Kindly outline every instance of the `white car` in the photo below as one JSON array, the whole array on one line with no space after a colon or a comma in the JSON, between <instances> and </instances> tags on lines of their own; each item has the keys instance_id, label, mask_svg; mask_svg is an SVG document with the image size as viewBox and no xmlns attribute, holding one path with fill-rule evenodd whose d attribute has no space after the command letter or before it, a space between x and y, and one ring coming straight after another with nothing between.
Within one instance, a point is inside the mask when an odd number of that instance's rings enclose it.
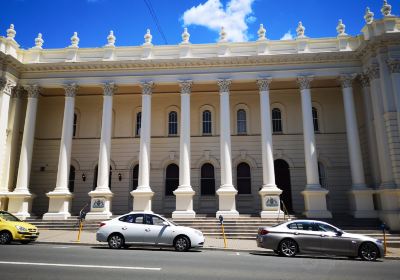
<instances>
[{"instance_id":1,"label":"white car","mask_svg":"<svg viewBox=\"0 0 400 280\"><path fill-rule=\"evenodd\" d=\"M186 251L192 248L199 248L204 246L204 237L201 231L188 227L179 226L172 222L154 213L138 212L132 212L107 221L101 222L100 227L95 235L98 242L108 242L110 248L117 249L131 245L144 245L167 246L173 246L178 251Z\"/></svg>"}]
</instances>

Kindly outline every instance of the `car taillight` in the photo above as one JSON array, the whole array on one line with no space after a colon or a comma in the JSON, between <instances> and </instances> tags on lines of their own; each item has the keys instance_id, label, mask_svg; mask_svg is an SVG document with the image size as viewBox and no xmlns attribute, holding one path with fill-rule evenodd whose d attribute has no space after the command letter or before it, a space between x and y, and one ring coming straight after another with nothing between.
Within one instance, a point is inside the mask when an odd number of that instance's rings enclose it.
<instances>
[{"instance_id":1,"label":"car taillight","mask_svg":"<svg viewBox=\"0 0 400 280\"><path fill-rule=\"evenodd\" d=\"M100 227L105 226L107 224L103 222L101 222L99 226Z\"/></svg>"},{"instance_id":2,"label":"car taillight","mask_svg":"<svg viewBox=\"0 0 400 280\"><path fill-rule=\"evenodd\" d=\"M269 231L265 229L259 229L258 232L259 235L265 235L269 233Z\"/></svg>"}]
</instances>

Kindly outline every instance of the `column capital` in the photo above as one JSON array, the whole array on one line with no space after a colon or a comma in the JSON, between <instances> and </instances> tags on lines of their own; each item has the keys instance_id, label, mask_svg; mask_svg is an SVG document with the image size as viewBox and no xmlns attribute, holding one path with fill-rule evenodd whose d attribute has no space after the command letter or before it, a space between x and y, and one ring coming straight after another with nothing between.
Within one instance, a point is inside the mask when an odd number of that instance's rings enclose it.
<instances>
[{"instance_id":1,"label":"column capital","mask_svg":"<svg viewBox=\"0 0 400 280\"><path fill-rule=\"evenodd\" d=\"M23 87L24 86L18 85L16 85L13 89L11 97L14 98L22 98L24 95L25 91Z\"/></svg>"},{"instance_id":2,"label":"column capital","mask_svg":"<svg viewBox=\"0 0 400 280\"><path fill-rule=\"evenodd\" d=\"M364 88L370 87L370 82L368 74L365 72L361 73L358 77L360 82L361 82L361 86Z\"/></svg>"},{"instance_id":3,"label":"column capital","mask_svg":"<svg viewBox=\"0 0 400 280\"><path fill-rule=\"evenodd\" d=\"M297 83L299 84L300 90L310 89L311 87L311 83L314 79L314 77L312 76L298 76L297 79Z\"/></svg>"},{"instance_id":4,"label":"column capital","mask_svg":"<svg viewBox=\"0 0 400 280\"><path fill-rule=\"evenodd\" d=\"M12 90L16 85L16 83L12 80L8 78L4 77L1 77L0 80L0 91L7 95L11 96L12 92Z\"/></svg>"},{"instance_id":5,"label":"column capital","mask_svg":"<svg viewBox=\"0 0 400 280\"><path fill-rule=\"evenodd\" d=\"M387 59L387 64L390 72L391 74L396 73L400 73L400 60L396 59L389 59L388 61Z\"/></svg>"},{"instance_id":6,"label":"column capital","mask_svg":"<svg viewBox=\"0 0 400 280\"><path fill-rule=\"evenodd\" d=\"M269 91L269 87L271 82L272 82L272 78L268 77L264 78L261 78L257 80L257 84L259 88L259 91Z\"/></svg>"},{"instance_id":7,"label":"column capital","mask_svg":"<svg viewBox=\"0 0 400 280\"><path fill-rule=\"evenodd\" d=\"M25 85L24 88L26 90L28 94L28 98L38 98L40 93L40 87L36 84L32 85Z\"/></svg>"},{"instance_id":8,"label":"column capital","mask_svg":"<svg viewBox=\"0 0 400 280\"><path fill-rule=\"evenodd\" d=\"M150 81L148 82L141 82L140 85L142 89L142 94L145 95L150 95L152 94L152 90L154 86L154 82Z\"/></svg>"},{"instance_id":9,"label":"column capital","mask_svg":"<svg viewBox=\"0 0 400 280\"><path fill-rule=\"evenodd\" d=\"M75 97L76 95L76 93L78 89L78 85L76 83L73 83L69 84L63 85L63 87L65 91L65 96L68 97Z\"/></svg>"},{"instance_id":10,"label":"column capital","mask_svg":"<svg viewBox=\"0 0 400 280\"><path fill-rule=\"evenodd\" d=\"M377 64L372 64L367 70L367 75L368 75L370 80L379 79L380 77L379 65Z\"/></svg>"},{"instance_id":11,"label":"column capital","mask_svg":"<svg viewBox=\"0 0 400 280\"><path fill-rule=\"evenodd\" d=\"M229 79L219 79L217 82L218 85L220 89L220 93L227 92L229 93L229 88L231 84L231 80Z\"/></svg>"},{"instance_id":12,"label":"column capital","mask_svg":"<svg viewBox=\"0 0 400 280\"><path fill-rule=\"evenodd\" d=\"M113 95L117 89L117 87L115 83L114 82L111 82L103 84L104 96L113 96Z\"/></svg>"},{"instance_id":13,"label":"column capital","mask_svg":"<svg viewBox=\"0 0 400 280\"><path fill-rule=\"evenodd\" d=\"M193 82L190 80L187 80L183 81L179 81L179 85L181 89L181 94L189 94L191 93L191 89Z\"/></svg>"},{"instance_id":14,"label":"column capital","mask_svg":"<svg viewBox=\"0 0 400 280\"><path fill-rule=\"evenodd\" d=\"M341 84L342 88L351 88L352 86L353 81L357 76L357 74L353 74L355 73L351 74L341 74L338 78Z\"/></svg>"}]
</instances>

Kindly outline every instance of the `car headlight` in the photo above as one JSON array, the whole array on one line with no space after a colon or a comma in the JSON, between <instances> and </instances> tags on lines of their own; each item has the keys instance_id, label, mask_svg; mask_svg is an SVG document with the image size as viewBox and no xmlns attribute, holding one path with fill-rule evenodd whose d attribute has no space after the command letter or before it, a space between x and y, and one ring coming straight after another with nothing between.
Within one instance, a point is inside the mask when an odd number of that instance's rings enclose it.
<instances>
[{"instance_id":1,"label":"car headlight","mask_svg":"<svg viewBox=\"0 0 400 280\"><path fill-rule=\"evenodd\" d=\"M23 232L27 232L28 230L24 227L17 225L15 226L18 231Z\"/></svg>"}]
</instances>

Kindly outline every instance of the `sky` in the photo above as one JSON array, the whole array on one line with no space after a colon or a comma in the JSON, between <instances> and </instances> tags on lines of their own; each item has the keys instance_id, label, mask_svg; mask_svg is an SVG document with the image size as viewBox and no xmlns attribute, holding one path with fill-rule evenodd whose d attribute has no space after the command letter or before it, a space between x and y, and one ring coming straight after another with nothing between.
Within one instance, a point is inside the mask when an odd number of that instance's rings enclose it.
<instances>
[{"instance_id":1,"label":"sky","mask_svg":"<svg viewBox=\"0 0 400 280\"><path fill-rule=\"evenodd\" d=\"M181 35L185 26L190 34L190 42L195 44L214 43L218 40L220 28L224 27L228 40L235 42L256 40L260 24L265 25L267 38L272 40L291 39L296 37L296 29L299 21L302 21L306 36L313 38L328 37L337 37L336 27L340 18L346 26L346 32L350 35L358 35L365 24L364 17L366 6L370 7L377 20L382 17L380 10L384 0L219 0L0 0L0 36L6 36L6 31L12 22L17 33L15 39L25 50L34 46L34 40L39 32L43 34L44 43L43 48L64 48L71 44L70 39L74 32L78 32L79 47L101 47L106 44L109 31L113 30L116 37L116 46L138 46L144 43L143 37L149 27L153 37L151 42L155 45L176 45L182 41ZM392 7L392 14L400 15L400 1L388 0ZM157 20L151 15L156 15Z\"/></svg>"}]
</instances>

